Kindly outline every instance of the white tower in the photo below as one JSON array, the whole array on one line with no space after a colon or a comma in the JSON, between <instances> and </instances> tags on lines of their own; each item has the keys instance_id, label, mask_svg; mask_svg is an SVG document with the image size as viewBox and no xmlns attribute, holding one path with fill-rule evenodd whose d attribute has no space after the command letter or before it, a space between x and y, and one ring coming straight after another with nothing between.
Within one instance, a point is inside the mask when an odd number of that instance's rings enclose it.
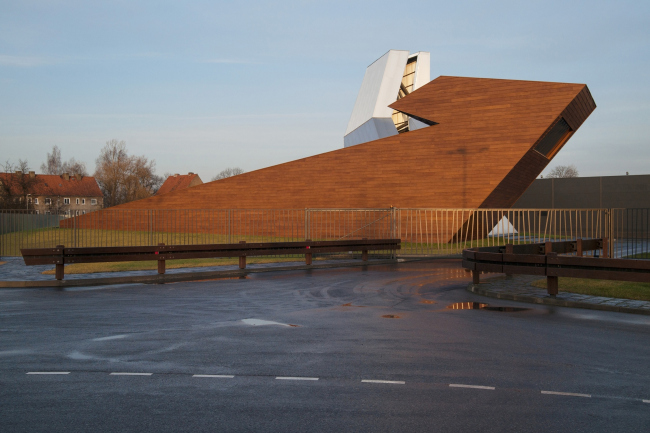
<instances>
[{"instance_id":1,"label":"white tower","mask_svg":"<svg viewBox=\"0 0 650 433\"><path fill-rule=\"evenodd\" d=\"M344 147L347 147L429 126L387 106L424 85L430 81L430 52L419 52L409 55L409 51L397 50L390 50L367 68L344 138Z\"/></svg>"}]
</instances>

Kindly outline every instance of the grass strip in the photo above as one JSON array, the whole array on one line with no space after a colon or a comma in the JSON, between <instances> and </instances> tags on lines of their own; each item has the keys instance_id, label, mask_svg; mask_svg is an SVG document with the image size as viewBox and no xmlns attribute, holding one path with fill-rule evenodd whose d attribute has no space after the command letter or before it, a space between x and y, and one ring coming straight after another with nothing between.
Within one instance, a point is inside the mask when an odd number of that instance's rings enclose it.
<instances>
[{"instance_id":1,"label":"grass strip","mask_svg":"<svg viewBox=\"0 0 650 433\"><path fill-rule=\"evenodd\" d=\"M137 261L133 262L86 263L65 265L65 274L79 274L128 271L145 270L157 270L157 261ZM238 258L216 258L214 259L192 259L170 260L166 260L166 269L221 266L238 265ZM304 262L304 257L286 258L255 258L247 257L247 264L277 263L284 262ZM43 271L42 274L49 275L55 275L55 269ZM313 261L326 260L329 258L314 258Z\"/></svg>"},{"instance_id":2,"label":"grass strip","mask_svg":"<svg viewBox=\"0 0 650 433\"><path fill-rule=\"evenodd\" d=\"M650 301L650 283L586 279L563 277L559 277L559 291L595 296ZM541 279L530 283L535 287L547 289L546 279Z\"/></svg>"}]
</instances>

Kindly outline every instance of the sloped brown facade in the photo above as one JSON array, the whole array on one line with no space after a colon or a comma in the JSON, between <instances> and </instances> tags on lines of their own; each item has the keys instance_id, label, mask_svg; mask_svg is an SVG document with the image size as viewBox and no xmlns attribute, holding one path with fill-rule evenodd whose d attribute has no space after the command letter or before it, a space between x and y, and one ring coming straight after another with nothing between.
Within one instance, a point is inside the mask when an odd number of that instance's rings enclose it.
<instances>
[{"instance_id":1,"label":"sloped brown facade","mask_svg":"<svg viewBox=\"0 0 650 433\"><path fill-rule=\"evenodd\" d=\"M380 208L396 207L405 208L506 208L513 205L595 108L595 104L586 85L441 76L390 106L395 109L431 124L433 126L254 171L190 188L125 204L117 207L123 209L177 209Z\"/></svg>"}]
</instances>

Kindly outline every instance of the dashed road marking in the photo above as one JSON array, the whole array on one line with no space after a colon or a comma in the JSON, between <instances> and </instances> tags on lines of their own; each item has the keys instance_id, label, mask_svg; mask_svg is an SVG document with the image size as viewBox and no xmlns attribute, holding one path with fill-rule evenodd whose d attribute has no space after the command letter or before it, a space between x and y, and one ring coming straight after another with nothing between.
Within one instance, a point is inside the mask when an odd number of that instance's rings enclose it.
<instances>
[{"instance_id":1,"label":"dashed road marking","mask_svg":"<svg viewBox=\"0 0 650 433\"><path fill-rule=\"evenodd\" d=\"M460 384L449 384L449 387L458 388L469 388L476 389L491 390L495 390L495 387L489 386L474 385Z\"/></svg>"},{"instance_id":2,"label":"dashed road marking","mask_svg":"<svg viewBox=\"0 0 650 433\"><path fill-rule=\"evenodd\" d=\"M236 376L232 375L220 375L200 374L195 374L191 377L204 378L233 378Z\"/></svg>"},{"instance_id":3,"label":"dashed road marking","mask_svg":"<svg viewBox=\"0 0 650 433\"><path fill-rule=\"evenodd\" d=\"M643 399L642 402L645 403L650 403L650 400Z\"/></svg>"},{"instance_id":4,"label":"dashed road marking","mask_svg":"<svg viewBox=\"0 0 650 433\"><path fill-rule=\"evenodd\" d=\"M30 375L67 375L71 373L69 372L64 372L60 371L60 372L51 371L49 372L28 372L25 374Z\"/></svg>"},{"instance_id":5,"label":"dashed road marking","mask_svg":"<svg viewBox=\"0 0 650 433\"><path fill-rule=\"evenodd\" d=\"M542 390L540 394L551 395L572 396L576 397L580 397L591 398L591 394L572 393L566 392L548 391Z\"/></svg>"},{"instance_id":6,"label":"dashed road marking","mask_svg":"<svg viewBox=\"0 0 650 433\"><path fill-rule=\"evenodd\" d=\"M319 380L319 378L313 377L281 377L279 376L274 379L279 380L298 380L315 381Z\"/></svg>"},{"instance_id":7,"label":"dashed road marking","mask_svg":"<svg viewBox=\"0 0 650 433\"><path fill-rule=\"evenodd\" d=\"M150 376L154 373L144 373L126 372L111 372L110 375L123 376Z\"/></svg>"},{"instance_id":8,"label":"dashed road marking","mask_svg":"<svg viewBox=\"0 0 650 433\"><path fill-rule=\"evenodd\" d=\"M372 383L391 384L405 384L405 381L399 381L379 380L364 380L366 379L360 381L363 383Z\"/></svg>"}]
</instances>

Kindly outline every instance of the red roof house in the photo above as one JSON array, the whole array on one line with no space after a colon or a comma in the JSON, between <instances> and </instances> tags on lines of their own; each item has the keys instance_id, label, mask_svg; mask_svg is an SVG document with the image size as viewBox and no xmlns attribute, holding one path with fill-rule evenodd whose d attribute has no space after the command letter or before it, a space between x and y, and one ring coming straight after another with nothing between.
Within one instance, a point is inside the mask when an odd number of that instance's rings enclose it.
<instances>
[{"instance_id":1,"label":"red roof house","mask_svg":"<svg viewBox=\"0 0 650 433\"><path fill-rule=\"evenodd\" d=\"M190 172L186 175L175 174L168 177L160 188L155 195L159 195L171 192L173 191L187 188L202 184L203 183L198 174Z\"/></svg>"}]
</instances>

